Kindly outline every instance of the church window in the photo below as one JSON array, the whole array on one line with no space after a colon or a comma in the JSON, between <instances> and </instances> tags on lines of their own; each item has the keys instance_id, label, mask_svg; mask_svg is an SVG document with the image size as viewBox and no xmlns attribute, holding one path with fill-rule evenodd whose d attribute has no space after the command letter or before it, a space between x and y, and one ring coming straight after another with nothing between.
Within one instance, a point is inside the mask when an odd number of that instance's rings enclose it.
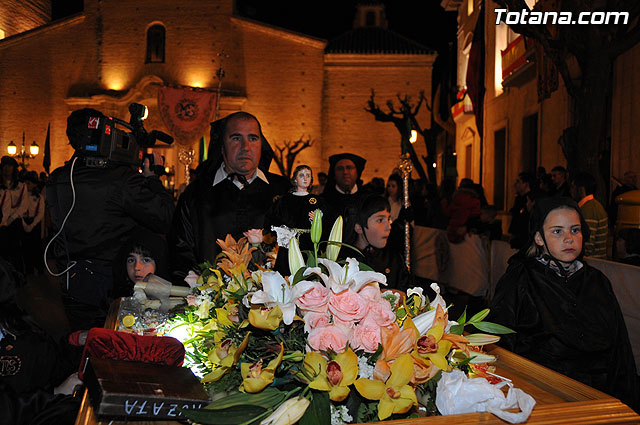
<instances>
[{"instance_id":1,"label":"church window","mask_svg":"<svg viewBox=\"0 0 640 425\"><path fill-rule=\"evenodd\" d=\"M147 31L147 42L146 59L145 63L165 63L165 28L161 25L157 24L150 27Z\"/></svg>"}]
</instances>

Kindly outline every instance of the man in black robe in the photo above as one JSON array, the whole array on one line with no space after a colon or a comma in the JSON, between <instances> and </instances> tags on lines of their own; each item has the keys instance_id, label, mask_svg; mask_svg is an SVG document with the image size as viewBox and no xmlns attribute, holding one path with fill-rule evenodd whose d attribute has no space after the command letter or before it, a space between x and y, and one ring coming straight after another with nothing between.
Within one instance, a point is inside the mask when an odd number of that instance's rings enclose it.
<instances>
[{"instance_id":1,"label":"man in black robe","mask_svg":"<svg viewBox=\"0 0 640 425\"><path fill-rule=\"evenodd\" d=\"M344 217L351 213L350 209L355 208L362 196L367 191L363 189L361 177L366 163L365 159L357 155L350 153L341 153L329 157L330 166L328 176L328 180L322 193L326 206L325 219L322 223L327 223L330 228L337 217L341 215Z\"/></svg>"},{"instance_id":2,"label":"man in black robe","mask_svg":"<svg viewBox=\"0 0 640 425\"><path fill-rule=\"evenodd\" d=\"M230 234L237 240L247 230L268 228L265 217L275 198L287 192L291 182L282 177L268 172L273 152L262 132L260 124L256 117L245 112L238 112L212 123L209 157L197 170L197 177L186 189L179 199L169 238L174 278L181 279L197 265L207 260L213 263L220 249L216 241Z\"/></svg>"}]
</instances>

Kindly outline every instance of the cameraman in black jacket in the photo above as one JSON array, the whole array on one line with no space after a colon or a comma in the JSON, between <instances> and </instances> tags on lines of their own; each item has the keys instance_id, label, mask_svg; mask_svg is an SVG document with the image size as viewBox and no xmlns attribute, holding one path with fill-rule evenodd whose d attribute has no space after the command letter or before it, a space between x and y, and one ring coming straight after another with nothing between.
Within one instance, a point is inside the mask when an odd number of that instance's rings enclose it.
<instances>
[{"instance_id":1,"label":"cameraman in black jacket","mask_svg":"<svg viewBox=\"0 0 640 425\"><path fill-rule=\"evenodd\" d=\"M62 232L55 238L53 255L56 261L57 275L61 274L62 282L63 300L72 331L103 325L113 285L112 264L121 246L136 227L143 226L152 231L163 234L169 229L174 209L173 198L164 189L157 175L151 171L148 158L144 160L142 175L133 165L112 163L100 168L87 166L79 150L93 131L98 131L94 126L88 124L90 119L105 119L104 114L89 108L73 111L67 121L67 137L76 151L69 162L52 172L47 184L47 205L49 209L55 234L63 227ZM153 158L162 166L162 159L156 154ZM68 268L68 273L60 274Z\"/></svg>"}]
</instances>

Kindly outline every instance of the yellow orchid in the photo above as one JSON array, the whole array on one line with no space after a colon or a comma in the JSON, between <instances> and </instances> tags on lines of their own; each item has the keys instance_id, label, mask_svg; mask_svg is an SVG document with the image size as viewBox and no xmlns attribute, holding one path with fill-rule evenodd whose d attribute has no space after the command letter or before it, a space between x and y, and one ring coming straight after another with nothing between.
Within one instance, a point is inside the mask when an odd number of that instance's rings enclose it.
<instances>
[{"instance_id":1,"label":"yellow orchid","mask_svg":"<svg viewBox=\"0 0 640 425\"><path fill-rule=\"evenodd\" d=\"M266 368L262 368L263 359L261 359L252 365L248 363L241 363L241 375L243 378L243 382L239 389L242 392L255 393L262 391L265 387L272 383L274 378L275 372L282 360L284 349L282 342L280 345L280 351L277 357L272 360L267 366Z\"/></svg>"},{"instance_id":2,"label":"yellow orchid","mask_svg":"<svg viewBox=\"0 0 640 425\"><path fill-rule=\"evenodd\" d=\"M441 325L435 325L423 336L418 339L414 353L417 357L428 358L435 366L444 371L450 371L451 367L447 361L446 356L449 352L451 350L452 342L447 340L442 339L444 334L444 330Z\"/></svg>"},{"instance_id":3,"label":"yellow orchid","mask_svg":"<svg viewBox=\"0 0 640 425\"><path fill-rule=\"evenodd\" d=\"M200 320L204 320L208 318L209 316L209 312L211 308L214 305L208 300L204 300L195 313L198 317Z\"/></svg>"},{"instance_id":4,"label":"yellow orchid","mask_svg":"<svg viewBox=\"0 0 640 425\"><path fill-rule=\"evenodd\" d=\"M411 407L417 405L417 399L414 389L409 384L414 374L413 361L410 354L404 354L394 361L390 368L391 374L389 378L385 382L363 378L361 378L355 381L355 387L362 396L370 400L379 400L378 409L378 416L380 420L384 420L394 414L401 413L405 413L411 409Z\"/></svg>"},{"instance_id":5,"label":"yellow orchid","mask_svg":"<svg viewBox=\"0 0 640 425\"><path fill-rule=\"evenodd\" d=\"M283 315L279 306L270 307L266 307L254 305L251 308L248 315L249 322L256 328L266 330L273 330L277 329L282 321Z\"/></svg>"},{"instance_id":6,"label":"yellow orchid","mask_svg":"<svg viewBox=\"0 0 640 425\"><path fill-rule=\"evenodd\" d=\"M204 383L217 381L225 374L236 364L244 350L248 344L250 332L247 332L244 339L238 347L233 346L232 340L228 338L216 344L216 347L209 353L208 358L211 363L217 367L211 372L203 377L201 381Z\"/></svg>"},{"instance_id":7,"label":"yellow orchid","mask_svg":"<svg viewBox=\"0 0 640 425\"><path fill-rule=\"evenodd\" d=\"M304 364L308 372L314 376L314 380L309 385L310 388L323 391L328 391L330 399L337 402L343 401L350 393L349 385L353 383L357 377L358 371L358 359L356 354L349 348L345 352L337 354L333 360L327 361L324 356L316 352L310 352L306 355Z\"/></svg>"}]
</instances>

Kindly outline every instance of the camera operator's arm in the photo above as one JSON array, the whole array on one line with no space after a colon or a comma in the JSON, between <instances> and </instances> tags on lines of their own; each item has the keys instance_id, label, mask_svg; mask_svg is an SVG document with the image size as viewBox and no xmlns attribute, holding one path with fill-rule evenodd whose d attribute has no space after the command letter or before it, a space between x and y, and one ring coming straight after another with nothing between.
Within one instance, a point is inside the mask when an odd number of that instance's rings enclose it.
<instances>
[{"instance_id":1,"label":"camera operator's arm","mask_svg":"<svg viewBox=\"0 0 640 425\"><path fill-rule=\"evenodd\" d=\"M153 231L163 234L167 233L169 229L174 210L173 200L169 192L165 190L158 176L151 172L150 173L148 160L145 160L143 175L150 174L147 178L137 173L131 176L127 179L123 188L123 207L127 214L134 218L137 222ZM162 158L157 164L162 164Z\"/></svg>"},{"instance_id":2,"label":"camera operator's arm","mask_svg":"<svg viewBox=\"0 0 640 425\"><path fill-rule=\"evenodd\" d=\"M157 165L164 166L164 161L161 155L155 151L151 154L153 157L153 164L148 157L143 160L143 176L148 177L158 176L152 169L152 165Z\"/></svg>"}]
</instances>

